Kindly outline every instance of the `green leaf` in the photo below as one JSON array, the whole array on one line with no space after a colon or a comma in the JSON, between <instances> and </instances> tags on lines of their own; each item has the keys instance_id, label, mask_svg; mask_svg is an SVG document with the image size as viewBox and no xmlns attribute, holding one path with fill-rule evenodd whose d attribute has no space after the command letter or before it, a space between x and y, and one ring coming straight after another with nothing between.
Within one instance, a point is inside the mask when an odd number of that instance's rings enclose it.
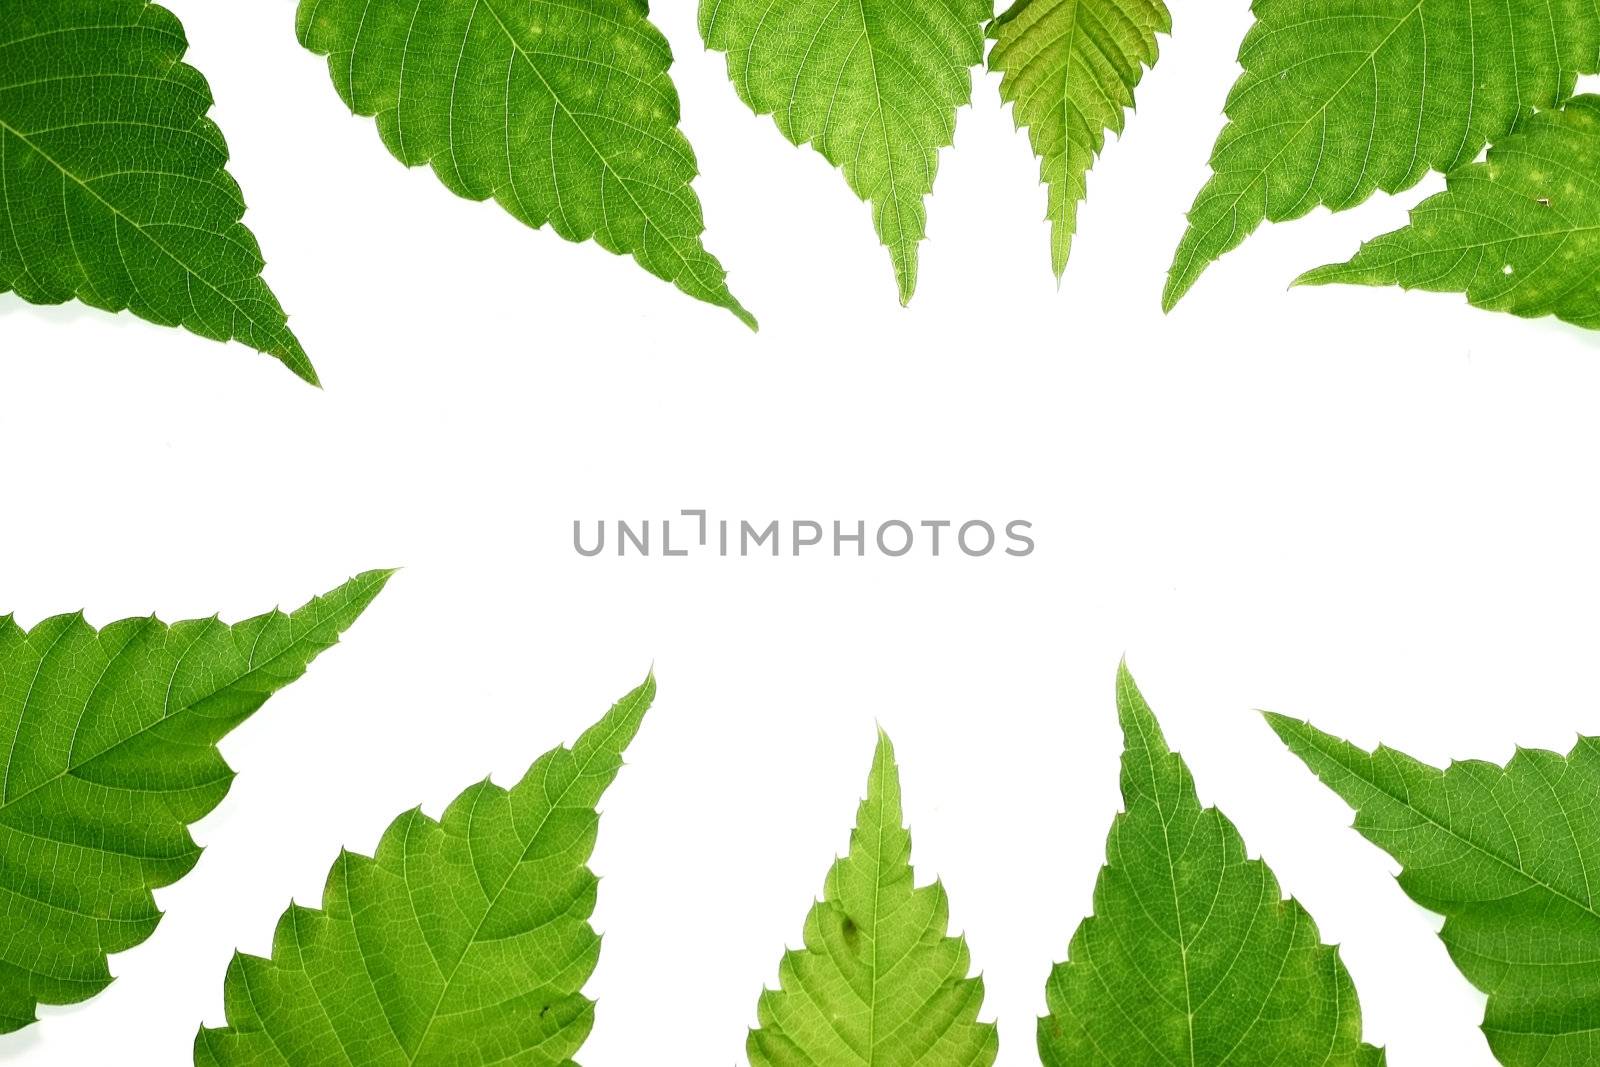
<instances>
[{"instance_id":1,"label":"green leaf","mask_svg":"<svg viewBox=\"0 0 1600 1067\"><path fill-rule=\"evenodd\" d=\"M1578 75L1600 72L1600 14L1591 0L1509 0L1487 4L1464 0L1254 0L1256 22L1244 40L1239 58L1244 70L1226 102L1229 121L1212 151L1213 176L1196 200L1168 280L1164 304L1173 307L1210 263L1241 243L1263 222L1301 218L1320 205L1339 211L1355 206L1380 189L1393 194L1416 185L1430 170L1449 172L1510 131L1533 109L1556 107L1572 95Z\"/></svg>"},{"instance_id":2,"label":"green leaf","mask_svg":"<svg viewBox=\"0 0 1600 1067\"><path fill-rule=\"evenodd\" d=\"M79 614L57 616L25 632L8 616L0 622L0 897L0 1033L35 1022L35 1003L64 1004L86 1000L111 983L106 954L127 950L149 938L160 918L150 890L175 882L194 866L201 852L186 828L220 803L234 776L215 747L220 739L259 708L271 694L297 679L316 656L334 643L384 586L391 572L363 574L289 615L277 611L231 626L212 618L167 625L152 617L122 620L97 631Z\"/></svg>"},{"instance_id":3,"label":"green leaf","mask_svg":"<svg viewBox=\"0 0 1600 1067\"><path fill-rule=\"evenodd\" d=\"M1156 720L1124 665L1118 673L1117 702L1126 745L1121 768L1125 810L1114 819L1094 897L1095 914L1080 925L1071 942L1068 962L1055 966L1046 988L1050 1014L1039 1021L1039 1049L1046 1067L1088 1065L1300 1065L1375 1067L1385 1062L1383 1050L1361 1043L1361 1015L1353 986L1336 950L1321 943L1313 920L1294 899L1283 900L1277 880L1263 862L1247 859L1243 840L1229 820L1214 808L1201 808L1187 765L1167 747Z\"/></svg>"},{"instance_id":4,"label":"green leaf","mask_svg":"<svg viewBox=\"0 0 1600 1067\"><path fill-rule=\"evenodd\" d=\"M188 48L183 29L171 12L144 0L33 0L10 4L0 28L0 288L38 305L77 300L112 312L126 310L160 325L180 326L207 338L238 341L280 360L308 383L318 381L306 354L288 327L285 313L261 277L262 257L254 236L240 221L245 207L239 188L225 169L229 151L217 126L207 116L213 100L203 75L180 61Z\"/></svg>"},{"instance_id":5,"label":"green leaf","mask_svg":"<svg viewBox=\"0 0 1600 1067\"><path fill-rule=\"evenodd\" d=\"M1581 738L1568 757L1545 751L1520 749L1505 768L1479 761L1456 762L1444 772L1384 746L1370 753L1287 716L1268 715L1272 728L1323 782L1356 810L1355 828L1401 863L1400 886L1417 904L1446 918L1440 936L1457 966L1489 998L1483 1028L1496 1059L1510 1067L1586 1067L1600 1060L1600 912L1590 872L1600 867L1600 740Z\"/></svg>"},{"instance_id":6,"label":"green leaf","mask_svg":"<svg viewBox=\"0 0 1600 1067\"><path fill-rule=\"evenodd\" d=\"M1447 191L1425 201L1412 211L1411 225L1367 243L1350 262L1321 267L1302 276L1297 284L1352 283L1463 292L1474 306L1529 317L1552 315L1587 328L1600 328L1600 114L1600 96L1580 96L1561 110L1539 112L1490 148L1486 162L1466 164L1449 174Z\"/></svg>"},{"instance_id":7,"label":"green leaf","mask_svg":"<svg viewBox=\"0 0 1600 1067\"><path fill-rule=\"evenodd\" d=\"M902 826L900 783L890 740L880 731L865 800L860 804L847 857L837 860L827 875L824 897L809 912L804 929L805 949L787 951L780 965L780 989L763 991L758 1007L759 1026L747 1038L747 1054L753 1067L936 1065L952 1067L987 1067L995 1061L999 1041L996 1026L976 1022L985 992L981 978L968 978L969 954L964 939L947 937L948 901L941 883L915 888L909 834Z\"/></svg>"},{"instance_id":8,"label":"green leaf","mask_svg":"<svg viewBox=\"0 0 1600 1067\"><path fill-rule=\"evenodd\" d=\"M594 240L613 253L630 254L642 267L695 298L730 311L754 329L756 321L727 290L725 269L701 244L704 223L700 203L690 184L698 171L694 153L679 129L679 97L667 73L673 59L667 41L647 18L643 0L593 0L582 5L550 0L475 0L471 3L425 3L420 0L300 0L298 40L314 53L327 55L330 75L345 104L358 115L375 116L383 143L406 166L431 165L438 178L455 194L478 202L492 198L513 216L534 229L548 224L568 241Z\"/></svg>"},{"instance_id":9,"label":"green leaf","mask_svg":"<svg viewBox=\"0 0 1600 1067\"><path fill-rule=\"evenodd\" d=\"M938 0L911 6L892 0L861 0L847 5L827 0L700 0L700 31L708 47L727 53L728 73L742 99L757 114L772 114L782 134L795 145L810 144L835 167L840 167L856 196L871 202L875 228L892 258L902 305L910 300L916 285L918 246L926 233L925 197L932 192L940 148L952 145L957 109L971 101L971 69L982 61L983 25L992 13L992 0Z\"/></svg>"},{"instance_id":10,"label":"green leaf","mask_svg":"<svg viewBox=\"0 0 1600 1067\"><path fill-rule=\"evenodd\" d=\"M1146 66L1153 66L1158 57L1157 34L1171 32L1171 16L1163 0L1019 0L989 28L995 44L989 55L989 69L1001 73L1001 99L1013 102L1016 124L1026 127L1047 188L1053 270L1059 280L1068 261L1079 205L1087 197L1086 176L1104 146L1106 131L1123 132L1126 110L1134 107L1134 92Z\"/></svg>"},{"instance_id":11,"label":"green leaf","mask_svg":"<svg viewBox=\"0 0 1600 1067\"><path fill-rule=\"evenodd\" d=\"M619 702L570 749L558 747L537 760L519 783L508 791L485 779L459 796L437 822L413 808L390 825L372 858L343 851L330 872L320 911L292 904L278 923L271 960L236 953L224 983L228 1028L200 1030L193 1049L196 1065L284 1064L439 1065L514 1063L531 1067L568 1067L593 1026L594 1003L580 993L599 959L600 939L589 923L599 883L586 866L598 829L597 803L614 778L656 690L653 676Z\"/></svg>"}]
</instances>

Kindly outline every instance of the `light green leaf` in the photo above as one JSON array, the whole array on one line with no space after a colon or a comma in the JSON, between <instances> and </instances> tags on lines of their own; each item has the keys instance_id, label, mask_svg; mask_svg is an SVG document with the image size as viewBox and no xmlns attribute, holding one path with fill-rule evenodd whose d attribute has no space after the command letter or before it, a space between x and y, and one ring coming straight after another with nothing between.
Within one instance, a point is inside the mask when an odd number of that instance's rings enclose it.
<instances>
[{"instance_id":1,"label":"light green leaf","mask_svg":"<svg viewBox=\"0 0 1600 1067\"><path fill-rule=\"evenodd\" d=\"M31 0L9 4L0 26L0 288L33 303L56 304L75 299L108 311L130 310L144 319L218 340L237 340L279 360L313 385L317 376L261 274L263 263L255 238L241 222L245 202L226 169L228 150L221 132L207 116L213 100L203 75L180 61L188 48L183 29L171 12L145 0Z\"/></svg>"},{"instance_id":2,"label":"light green leaf","mask_svg":"<svg viewBox=\"0 0 1600 1067\"><path fill-rule=\"evenodd\" d=\"M1600 913L1592 872L1600 867L1600 741L1583 737L1567 757L1544 751L1520 749L1505 768L1479 761L1456 762L1443 772L1384 746L1370 753L1283 715L1268 715L1272 728L1321 780L1356 810L1355 828L1401 863L1400 886L1417 904L1446 918L1440 936L1457 966L1489 998L1483 1029L1498 1061L1511 1067L1586 1067L1600 1061Z\"/></svg>"},{"instance_id":3,"label":"light green leaf","mask_svg":"<svg viewBox=\"0 0 1600 1067\"><path fill-rule=\"evenodd\" d=\"M1153 66L1158 57L1157 34L1171 32L1171 16L1163 0L1019 0L989 28L995 42L988 59L990 69L1001 73L1001 99L1013 102L1016 124L1026 127L1048 191L1047 215L1051 223L1052 265L1058 280L1066 267L1077 220L1078 206L1087 197L1086 176L1104 146L1106 131L1123 132L1126 110L1134 107L1134 92L1146 66Z\"/></svg>"},{"instance_id":4,"label":"light green leaf","mask_svg":"<svg viewBox=\"0 0 1600 1067\"><path fill-rule=\"evenodd\" d=\"M1185 1065L1372 1067L1385 1063L1383 1050L1363 1044L1356 992L1335 948L1321 944L1314 922L1296 901L1283 899L1278 883L1263 862L1247 859L1243 841L1230 821L1214 808L1202 808L1186 763L1168 749L1154 717L1124 665L1118 673L1117 702L1126 745L1121 768L1125 811L1114 819L1094 897L1095 914L1082 923L1071 941L1069 961L1054 968L1046 988L1050 1014L1039 1021L1039 1049L1046 1067Z\"/></svg>"},{"instance_id":5,"label":"light green leaf","mask_svg":"<svg viewBox=\"0 0 1600 1067\"><path fill-rule=\"evenodd\" d=\"M892 258L902 305L910 300L916 286L919 244L926 234L925 197L932 192L940 149L952 144L957 110L971 100L971 69L982 61L983 25L992 13L992 0L935 0L911 6L892 0L861 0L847 5L825 0L700 0L700 31L708 47L727 53L728 73L742 99L757 114L772 114L782 134L795 145L810 144L835 167L841 167L852 191L871 203L875 227Z\"/></svg>"},{"instance_id":6,"label":"light green leaf","mask_svg":"<svg viewBox=\"0 0 1600 1067\"><path fill-rule=\"evenodd\" d=\"M1262 222L1298 219L1320 205L1339 211L1355 206L1380 189L1393 194L1416 185L1430 169L1448 173L1509 132L1531 109L1556 107L1572 95L1578 75L1600 72L1600 15L1592 0L1505 0L1495 4L1465 0L1254 0L1255 22L1240 50L1243 73L1226 102L1229 121L1212 151L1213 176L1194 204L1168 280L1164 302L1170 310L1209 264L1244 241Z\"/></svg>"},{"instance_id":7,"label":"light green leaf","mask_svg":"<svg viewBox=\"0 0 1600 1067\"><path fill-rule=\"evenodd\" d=\"M1447 191L1425 201L1412 211L1411 225L1367 243L1350 262L1321 267L1302 276L1297 284L1352 283L1463 292L1474 306L1530 317L1552 315L1581 326L1600 329L1600 96L1579 96L1560 110L1538 112L1490 148L1486 162L1466 164L1449 174Z\"/></svg>"},{"instance_id":8,"label":"light green leaf","mask_svg":"<svg viewBox=\"0 0 1600 1067\"><path fill-rule=\"evenodd\" d=\"M728 310L754 329L755 321L728 290L724 268L703 246L704 215L690 184L697 172L695 155L679 129L679 97L667 73L673 57L665 39L647 17L643 0L593 0L582 5L550 0L481 0L429 3L422 0L300 0L298 38L307 49L328 56L329 75L346 105L358 115L375 116L384 144L406 166L429 164L449 190L474 201L493 199L512 215L535 229L547 224L568 241L594 240L613 253L630 254L642 267L695 298Z\"/></svg>"},{"instance_id":9,"label":"light green leaf","mask_svg":"<svg viewBox=\"0 0 1600 1067\"><path fill-rule=\"evenodd\" d=\"M747 1038L747 1054L753 1067L908 1067L921 1064L943 1067L989 1067L999 1048L996 1027L976 1022L985 992L981 978L968 978L969 954L964 939L946 936L949 905L941 883L915 887L909 834L903 827L898 773L890 740L880 731L866 797L859 807L847 857L837 860L827 875L824 898L810 909L804 929L805 949L787 951L780 965L780 989L764 991L758 1003L759 1026Z\"/></svg>"},{"instance_id":10,"label":"light green leaf","mask_svg":"<svg viewBox=\"0 0 1600 1067\"><path fill-rule=\"evenodd\" d=\"M194 1062L202 1067L259 1064L449 1067L511 1063L532 1067L567 1067L593 1027L594 1004L581 993L598 960L601 940L589 923L599 883L586 866L598 832L597 803L614 778L656 692L653 676L619 702L570 749L559 747L539 758L510 791L484 780L460 795L436 822L414 808L391 823L372 858L343 851L329 874L320 911L292 904L278 923L271 960L237 953L225 978L227 1029L201 1029L194 1044Z\"/></svg>"},{"instance_id":11,"label":"light green leaf","mask_svg":"<svg viewBox=\"0 0 1600 1067\"><path fill-rule=\"evenodd\" d=\"M272 693L299 678L313 658L332 645L386 584L390 571L361 575L290 615L277 611L231 626L212 618L167 625L152 617L122 620L97 631L80 614L57 616L25 632L9 616L0 621L0 970L0 1033L33 1023L35 1003L64 1004L86 1000L111 983L106 955L131 948L151 936L160 918L150 890L173 883L193 868L201 853L186 827L216 807L229 788L233 774L215 747L220 739L259 708Z\"/></svg>"}]
</instances>

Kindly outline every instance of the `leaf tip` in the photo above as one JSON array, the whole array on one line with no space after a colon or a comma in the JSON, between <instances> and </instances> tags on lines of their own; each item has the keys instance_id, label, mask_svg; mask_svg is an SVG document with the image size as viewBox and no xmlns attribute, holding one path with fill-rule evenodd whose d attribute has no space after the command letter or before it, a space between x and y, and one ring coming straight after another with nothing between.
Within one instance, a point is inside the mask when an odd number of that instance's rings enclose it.
<instances>
[{"instance_id":1,"label":"leaf tip","mask_svg":"<svg viewBox=\"0 0 1600 1067\"><path fill-rule=\"evenodd\" d=\"M1290 736L1305 728L1308 724L1302 720L1298 720L1283 714L1262 709L1257 710L1267 724L1284 742L1288 743Z\"/></svg>"},{"instance_id":2,"label":"leaf tip","mask_svg":"<svg viewBox=\"0 0 1600 1067\"><path fill-rule=\"evenodd\" d=\"M900 307L904 309L908 307L915 293L917 280L915 254L914 248L909 263L903 261L899 255L896 256L895 271L898 298Z\"/></svg>"},{"instance_id":3,"label":"leaf tip","mask_svg":"<svg viewBox=\"0 0 1600 1067\"><path fill-rule=\"evenodd\" d=\"M1170 314L1181 300L1187 291L1187 286L1179 286L1173 278L1169 276L1169 280L1163 292L1161 304L1163 315Z\"/></svg>"},{"instance_id":4,"label":"leaf tip","mask_svg":"<svg viewBox=\"0 0 1600 1067\"><path fill-rule=\"evenodd\" d=\"M352 593L355 600L360 601L363 610L385 589L388 583L402 568L395 567L368 570L355 575L349 579L339 589L316 599L324 599L337 593L348 591Z\"/></svg>"},{"instance_id":5,"label":"leaf tip","mask_svg":"<svg viewBox=\"0 0 1600 1067\"><path fill-rule=\"evenodd\" d=\"M1323 282L1322 272L1326 271L1327 267L1318 267L1301 273L1291 280L1287 287L1288 291L1303 287L1315 286Z\"/></svg>"},{"instance_id":6,"label":"leaf tip","mask_svg":"<svg viewBox=\"0 0 1600 1067\"><path fill-rule=\"evenodd\" d=\"M1116 673L1116 684L1119 698L1128 692L1137 693L1138 687L1129 667L1125 652L1119 661Z\"/></svg>"},{"instance_id":7,"label":"leaf tip","mask_svg":"<svg viewBox=\"0 0 1600 1067\"><path fill-rule=\"evenodd\" d=\"M1202 262L1196 267L1196 257L1188 245L1194 233L1193 221L1180 246L1177 256L1169 270L1162 297L1162 313L1171 313L1187 295L1210 262Z\"/></svg>"},{"instance_id":8,"label":"leaf tip","mask_svg":"<svg viewBox=\"0 0 1600 1067\"><path fill-rule=\"evenodd\" d=\"M889 734L880 723L875 723L876 738L873 763L874 767L874 779L878 778L876 772L885 764L892 769L895 765L895 753L894 746Z\"/></svg>"},{"instance_id":9,"label":"leaf tip","mask_svg":"<svg viewBox=\"0 0 1600 1067\"><path fill-rule=\"evenodd\" d=\"M301 380L318 389L323 388L320 378L309 358L297 339L290 333L288 337L288 344L281 350L267 352L290 369Z\"/></svg>"}]
</instances>

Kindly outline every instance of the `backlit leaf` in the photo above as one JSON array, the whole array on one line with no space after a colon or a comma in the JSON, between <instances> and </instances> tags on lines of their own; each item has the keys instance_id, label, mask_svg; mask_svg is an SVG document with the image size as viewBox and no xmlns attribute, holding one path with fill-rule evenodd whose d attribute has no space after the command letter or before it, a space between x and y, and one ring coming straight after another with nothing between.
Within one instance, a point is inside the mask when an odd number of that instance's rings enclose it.
<instances>
[{"instance_id":1,"label":"backlit leaf","mask_svg":"<svg viewBox=\"0 0 1600 1067\"><path fill-rule=\"evenodd\" d=\"M763 991L758 1007L759 1027L750 1033L746 1050L753 1067L912 1067L990 1067L999 1048L996 1027L976 1021L985 992L981 978L968 978L969 956L964 939L947 936L948 902L940 883L916 887L910 862L911 840L902 823L900 784L892 746L881 730L865 798L859 807L848 854L835 862L827 876L823 899L812 907L804 928L804 948L787 952L780 965L780 989Z\"/></svg>"},{"instance_id":2,"label":"backlit leaf","mask_svg":"<svg viewBox=\"0 0 1600 1067\"><path fill-rule=\"evenodd\" d=\"M1600 12L1591 0L1510 0L1487 4L1468 0L1254 0L1255 22L1240 48L1241 76L1226 101L1229 122L1212 150L1212 177L1195 201L1168 280L1164 306L1173 307L1209 264L1244 241L1262 222L1298 219L1321 205L1339 211L1358 205L1376 190L1396 193L1416 185L1429 171L1450 172L1508 133L1534 109L1558 106L1572 95L1578 75L1600 72Z\"/></svg>"},{"instance_id":3,"label":"backlit leaf","mask_svg":"<svg viewBox=\"0 0 1600 1067\"><path fill-rule=\"evenodd\" d=\"M1094 890L1094 915L1083 922L1072 939L1068 961L1056 966L1045 988L1050 1014L1039 1021L1039 1048L1045 1067L1185 1065L1189 1067L1281 1067L1288 1064L1327 1067L1377 1067L1385 1062L1384 1052L1361 1042L1361 1019L1354 988L1336 950L1321 943L1314 922L1294 899L1284 899L1276 879L1263 862L1247 858L1243 841L1233 824L1215 808L1202 808L1185 761L1169 750L1152 713L1124 666L1118 675L1117 702L1126 744L1122 762L1123 812L1113 820L1104 867Z\"/></svg>"},{"instance_id":4,"label":"backlit leaf","mask_svg":"<svg viewBox=\"0 0 1600 1067\"><path fill-rule=\"evenodd\" d=\"M936 0L910 5L894 0L864 0L846 5L826 0L700 0L700 30L708 47L727 53L727 71L741 98L756 114L771 114L785 137L796 145L810 144L843 173L854 194L870 202L877 234L890 252L902 304L909 301L916 287L919 245L926 234L925 198L933 189L939 151L952 143L957 109L971 101L971 69L982 61L984 22L990 17L992 0Z\"/></svg>"},{"instance_id":5,"label":"backlit leaf","mask_svg":"<svg viewBox=\"0 0 1600 1067\"><path fill-rule=\"evenodd\" d=\"M1520 750L1505 768L1477 760L1458 762L1441 771L1385 746L1369 753L1297 720L1271 714L1267 719L1283 741L1328 786L1356 810L1355 828L1402 864L1399 885L1417 904L1446 918L1439 935L1462 973L1489 997L1483 1029L1498 1060L1509 1067L1586 1067L1600 1060L1600 910L1592 873L1600 864L1600 740L1582 737L1567 757L1541 750Z\"/></svg>"},{"instance_id":6,"label":"backlit leaf","mask_svg":"<svg viewBox=\"0 0 1600 1067\"><path fill-rule=\"evenodd\" d=\"M1158 57L1157 34L1171 31L1171 16L1163 0L1019 0L990 26L995 42L988 59L990 69L1001 73L1001 98L1013 103L1016 124L1026 127L1048 191L1047 214L1051 224L1052 265L1058 279L1065 269L1076 227L1078 208L1087 195L1086 175L1103 148L1107 131L1122 133L1126 110L1134 107L1134 90L1147 66L1153 66Z\"/></svg>"},{"instance_id":7,"label":"backlit leaf","mask_svg":"<svg viewBox=\"0 0 1600 1067\"><path fill-rule=\"evenodd\" d=\"M56 304L74 299L110 311L129 310L144 319L218 340L236 340L276 358L313 385L317 377L276 298L261 277L263 261L255 238L241 221L245 201L226 168L228 149L219 128L207 117L213 98L204 76L181 61L188 47L183 28L168 10L144 0L15 0L0 21L0 288L33 303Z\"/></svg>"},{"instance_id":8,"label":"backlit leaf","mask_svg":"<svg viewBox=\"0 0 1600 1067\"><path fill-rule=\"evenodd\" d=\"M230 626L213 618L166 625L152 617L127 619L96 630L79 614L57 616L25 631L8 617L0 621L0 1011L0 1031L12 1031L34 1021L34 1003L65 1004L88 999L111 983L106 954L127 950L150 937L161 917L150 891L175 882L192 868L201 854L187 827L218 805L234 777L215 746L219 740L258 709L272 693L290 683L355 620L383 587L390 572L375 571L359 576L289 615L277 611Z\"/></svg>"},{"instance_id":9,"label":"backlit leaf","mask_svg":"<svg viewBox=\"0 0 1600 1067\"><path fill-rule=\"evenodd\" d=\"M1600 96L1580 96L1560 110L1539 112L1490 148L1486 162L1467 164L1450 173L1448 190L1423 202L1413 212L1409 226L1367 243L1351 261L1315 269L1298 279L1300 284L1352 283L1463 292L1475 306L1530 317L1552 315L1581 326L1600 329Z\"/></svg>"},{"instance_id":10,"label":"backlit leaf","mask_svg":"<svg viewBox=\"0 0 1600 1067\"><path fill-rule=\"evenodd\" d=\"M414 809L391 823L372 857L343 851L328 876L320 911L292 904L279 921L271 959L236 954L225 979L228 1027L200 1030L193 1057L200 1067L264 1064L436 1067L514 1063L523 1067L568 1067L593 1026L595 1004L581 993L599 958L600 939L589 923L599 883L586 866L599 829L596 805L616 775L656 691L653 677L623 698L573 746L549 751L508 791L485 779L453 800L438 822Z\"/></svg>"},{"instance_id":11,"label":"backlit leaf","mask_svg":"<svg viewBox=\"0 0 1600 1067\"><path fill-rule=\"evenodd\" d=\"M728 290L722 265L702 246L703 214L690 183L698 171L694 153L679 128L679 97L667 73L673 54L639 0L596 0L578 5L549 0L300 0L298 38L311 51L328 56L328 72L343 101L356 114L374 116L385 146L406 166L428 165L454 193L477 202L491 199L531 228L548 225L569 242L593 240L611 252L630 254L642 267L695 298L726 309L754 328L755 321Z\"/></svg>"}]
</instances>

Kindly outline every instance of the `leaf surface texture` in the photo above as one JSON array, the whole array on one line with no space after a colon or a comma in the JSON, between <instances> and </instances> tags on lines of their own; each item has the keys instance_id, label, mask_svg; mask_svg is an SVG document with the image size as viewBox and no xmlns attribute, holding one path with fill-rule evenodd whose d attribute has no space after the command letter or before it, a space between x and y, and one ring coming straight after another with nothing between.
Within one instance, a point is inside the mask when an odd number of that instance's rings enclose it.
<instances>
[{"instance_id":1,"label":"leaf surface texture","mask_svg":"<svg viewBox=\"0 0 1600 1067\"><path fill-rule=\"evenodd\" d=\"M384 145L406 166L429 164L448 189L473 201L491 200L532 228L548 225L568 241L594 240L612 253L629 254L644 268L693 297L732 312L753 328L755 321L727 289L724 267L702 246L703 210L690 184L698 169L692 149L678 128L680 99L668 75L672 52L638 0L600 0L578 5L555 0L301 0L298 17L299 40L309 50L327 56L330 76L343 101L357 115L375 116Z\"/></svg>"},{"instance_id":2,"label":"leaf surface texture","mask_svg":"<svg viewBox=\"0 0 1600 1067\"><path fill-rule=\"evenodd\" d=\"M64 1004L88 999L111 983L106 954L127 950L149 938L160 918L150 890L175 882L192 868L201 854L187 827L222 801L233 775L215 746L220 739L259 708L272 693L300 677L312 659L333 644L385 585L389 572L368 572L290 614L275 611L231 626L212 618L167 625L152 617L127 619L96 630L79 614L56 616L25 631L9 617L0 621L0 935L0 1031L16 1030L34 1021L35 1003Z\"/></svg>"},{"instance_id":3,"label":"leaf surface texture","mask_svg":"<svg viewBox=\"0 0 1600 1067\"><path fill-rule=\"evenodd\" d=\"M1282 221L1302 217L1320 205L1336 211L1356 206L1377 190L1393 193L1415 186L1430 169L1448 173L1512 130L1531 110L1555 107L1571 97L1578 75L1600 71L1600 11L1591 0L1505 0L1493 4L1465 0L1255 0L1256 21L1240 48L1243 73L1227 99L1227 124L1212 151L1212 177L1195 201L1168 280L1164 304L1173 307L1210 263L1238 245L1265 220Z\"/></svg>"},{"instance_id":4,"label":"leaf surface texture","mask_svg":"<svg viewBox=\"0 0 1600 1067\"><path fill-rule=\"evenodd\" d=\"M1456 762L1442 771L1385 746L1369 753L1300 721L1272 714L1268 721L1288 747L1357 812L1354 828L1401 863L1400 887L1421 906L1446 917L1440 936L1462 974L1489 996L1483 1029L1498 1061L1511 1067L1576 1067L1600 1061L1600 914L1594 873L1600 865L1600 741L1583 737L1567 757L1541 750L1520 750L1505 768L1481 761Z\"/></svg>"},{"instance_id":5,"label":"leaf surface texture","mask_svg":"<svg viewBox=\"0 0 1600 1067\"><path fill-rule=\"evenodd\" d=\"M841 168L854 194L870 202L876 231L891 255L901 303L909 301L916 286L919 244L926 235L925 197L932 192L940 149L952 144L957 110L971 100L971 69L982 61L983 25L993 12L982 0L930 0L912 5L898 0L700 0L700 29L708 47L727 53L727 71L741 98L756 114L771 114L785 137L796 145L810 144L834 166Z\"/></svg>"},{"instance_id":6,"label":"leaf surface texture","mask_svg":"<svg viewBox=\"0 0 1600 1067\"><path fill-rule=\"evenodd\" d=\"M1094 915L1081 924L1071 941L1068 962L1055 966L1046 987L1049 1015L1040 1020L1037 1039L1045 1067L1181 1065L1187 1067L1306 1065L1372 1067L1385 1063L1383 1051L1362 1043L1360 1013L1353 985L1335 949L1321 943L1313 920L1294 899L1283 900L1277 880L1263 862L1247 859L1243 841L1232 823L1215 808L1202 808L1185 761L1168 749L1153 714L1125 668L1118 672L1117 703L1125 739L1121 783L1125 810L1112 821L1105 865L1094 889Z\"/></svg>"},{"instance_id":7,"label":"leaf surface texture","mask_svg":"<svg viewBox=\"0 0 1600 1067\"><path fill-rule=\"evenodd\" d=\"M373 858L343 851L329 874L320 911L291 904L276 927L272 959L236 954L224 982L228 1027L200 1030L193 1056L200 1067L248 1064L450 1065L516 1064L520 1067L567 1067L591 1030L595 1005L580 992L597 963L601 940L589 923L599 882L586 866L599 828L596 806L622 765L622 758L655 694L653 677L613 706L574 746L545 753L509 791L484 780L460 795L437 822L415 809L401 816L384 833Z\"/></svg>"},{"instance_id":8,"label":"leaf surface texture","mask_svg":"<svg viewBox=\"0 0 1600 1067\"><path fill-rule=\"evenodd\" d=\"M225 169L229 152L219 128L207 117L213 98L204 76L181 61L188 47L183 28L170 11L144 0L31 0L9 4L0 26L0 288L38 305L76 300L113 312L127 309L142 318L218 340L236 340L280 360L304 380L317 382L310 360L288 327L284 311L261 277L263 263L258 243L241 221L245 206L238 186Z\"/></svg>"},{"instance_id":9,"label":"leaf surface texture","mask_svg":"<svg viewBox=\"0 0 1600 1067\"><path fill-rule=\"evenodd\" d=\"M910 862L911 840L902 824L901 791L892 745L881 730L865 798L859 807L848 854L834 863L826 878L824 896L807 914L803 949L787 951L780 965L780 989L764 991L758 1005L759 1028L750 1033L746 1048L752 1067L801 1067L861 1065L865 1067L990 1067L999 1048L996 1027L976 1021L984 995L982 979L968 977L969 955L964 939L947 936L948 900L940 883L916 887Z\"/></svg>"},{"instance_id":10,"label":"leaf surface texture","mask_svg":"<svg viewBox=\"0 0 1600 1067\"><path fill-rule=\"evenodd\" d=\"M1145 70L1158 59L1157 34L1171 32L1171 16L1163 0L1019 0L990 27L995 42L988 59L990 69L1001 74L1001 99L1013 103L1016 124L1026 127L1048 191L1047 216L1051 224L1051 263L1059 280L1068 261L1080 203L1087 198L1086 175L1103 148L1107 131L1122 133L1126 111L1134 106L1134 91Z\"/></svg>"},{"instance_id":11,"label":"leaf surface texture","mask_svg":"<svg viewBox=\"0 0 1600 1067\"><path fill-rule=\"evenodd\" d=\"M1349 263L1325 266L1301 276L1300 284L1350 283L1461 292L1477 307L1529 317L1552 315L1581 326L1600 329L1600 96L1580 96L1560 110L1539 112L1490 148L1485 162L1467 164L1450 173L1447 191L1425 201L1412 212L1411 225L1367 243Z\"/></svg>"}]
</instances>

